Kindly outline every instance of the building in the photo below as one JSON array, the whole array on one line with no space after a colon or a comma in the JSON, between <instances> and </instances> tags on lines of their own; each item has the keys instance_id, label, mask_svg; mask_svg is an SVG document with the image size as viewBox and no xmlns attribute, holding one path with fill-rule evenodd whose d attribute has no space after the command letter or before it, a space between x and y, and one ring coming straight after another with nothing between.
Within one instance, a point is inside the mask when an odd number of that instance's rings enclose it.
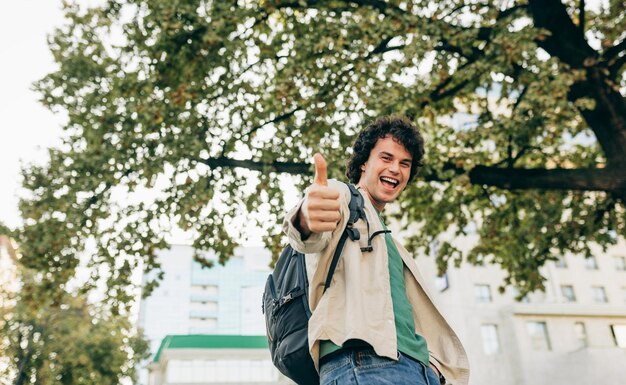
<instances>
[{"instance_id":1,"label":"building","mask_svg":"<svg viewBox=\"0 0 626 385\"><path fill-rule=\"evenodd\" d=\"M471 366L470 385L549 385L594 384L600 381L617 385L626 385L624 370L626 366L626 245L623 241L604 252L599 247L593 248L595 257L588 259L573 255L561 256L557 262L549 262L541 272L547 279L545 292L533 293L521 301L515 299L517 293L509 287L502 294L496 289L502 284L505 273L494 265L474 266L464 264L459 268L450 268L445 277L437 277L434 257L420 256L416 261L433 298L466 347ZM173 373L184 367L195 373L205 373L210 380L189 383L216 383L209 373L190 368L228 366L258 367L259 377L280 383L286 380L277 373L271 375L261 374L273 369L266 349L253 344L264 340L264 322L260 310L261 295L268 272L269 253L260 249L241 249L226 266L193 272L199 267L191 260L191 248L175 247L162 254L165 276L161 286L142 308L142 319L152 341L158 343L152 352L158 352L151 367L153 378L166 378L168 364ZM229 336L231 342L246 334L253 335L245 348L239 345L224 347L217 346L214 334ZM203 332L213 334L206 336L188 336L193 342L170 334L194 334ZM233 356L242 358L245 362L236 364L228 360ZM456 240L461 245L471 245L471 238ZM211 304L210 311L201 307L203 301ZM177 382L151 382L150 385L173 384ZM262 262L258 255L265 255L267 259ZM230 295L222 295L224 290L230 290ZM174 343L164 342L172 336ZM254 359L256 364L245 363Z\"/></svg>"},{"instance_id":2,"label":"building","mask_svg":"<svg viewBox=\"0 0 626 385\"><path fill-rule=\"evenodd\" d=\"M180 367L196 367L200 359L205 367L215 359L215 365L223 365L218 358L223 355L246 358L240 364L228 359L227 364L235 367L248 365L249 359L254 361L251 367L258 371L259 378L274 379L269 383L283 383L283 379L271 363L265 335L265 322L261 311L262 295L267 277L271 271L269 265L271 258L270 252L262 248L239 248L224 267L217 263L210 269L202 268L200 264L193 260L193 250L190 246L174 245L169 249L159 252L158 257L164 276L150 297L140 302L139 324L149 342L153 356L150 363L145 365L150 369L140 368L140 384L158 385L174 383L185 376L177 374ZM214 384L215 377L208 375L201 383L197 373L207 373L202 371L193 373L193 383ZM214 256L209 255L210 259L215 260ZM144 278L144 282L152 276ZM261 341L265 341L261 349Z\"/></svg>"},{"instance_id":3,"label":"building","mask_svg":"<svg viewBox=\"0 0 626 385\"><path fill-rule=\"evenodd\" d=\"M262 248L253 248L237 249L227 264L223 266L217 263L210 269L203 268L199 263L193 260L193 250L190 246L174 245L169 249L159 252L158 257L164 275L159 285L150 296L140 302L139 325L150 342L152 351L156 352L165 336L170 335L200 334L265 335L265 330L261 306L262 292L269 273L270 253Z\"/></svg>"},{"instance_id":4,"label":"building","mask_svg":"<svg viewBox=\"0 0 626 385\"><path fill-rule=\"evenodd\" d=\"M605 383L619 385L626 385L626 262L626 244L622 242L603 253L599 247L594 248L594 257L589 259L572 255L561 256L557 262L549 262L541 272L547 280L545 293L534 293L520 301L515 300L516 291L508 287L502 295L497 289L502 283L505 273L494 265L477 266L463 265L459 268L451 268L444 277L438 278L433 257L422 257L417 259L420 270L426 279L431 294L446 318L457 332L467 351L471 365L470 385L494 384L503 385L557 385Z\"/></svg>"},{"instance_id":5,"label":"building","mask_svg":"<svg viewBox=\"0 0 626 385\"><path fill-rule=\"evenodd\" d=\"M171 335L164 338L154 357L153 362L150 366L150 380L149 385L183 385L194 384L231 385L235 384L244 385L293 384L274 368L268 353L268 345L266 336L219 335Z\"/></svg>"},{"instance_id":6,"label":"building","mask_svg":"<svg viewBox=\"0 0 626 385\"><path fill-rule=\"evenodd\" d=\"M4 235L0 235L0 328L5 327L4 322L6 322L5 311L15 305L15 295L19 289L20 285L20 280L17 263L20 256L18 252L17 246L14 240ZM9 357L0 354L0 373L8 374L8 378L13 378L16 373L10 369L14 367L10 363ZM2 340L4 336L0 336L0 353L2 350L2 345L8 342Z\"/></svg>"},{"instance_id":7,"label":"building","mask_svg":"<svg viewBox=\"0 0 626 385\"><path fill-rule=\"evenodd\" d=\"M12 294L16 293L19 288L19 281L17 263L19 256L17 249L17 246L14 240L4 235L0 235L0 310L12 304L13 303L11 298Z\"/></svg>"}]
</instances>

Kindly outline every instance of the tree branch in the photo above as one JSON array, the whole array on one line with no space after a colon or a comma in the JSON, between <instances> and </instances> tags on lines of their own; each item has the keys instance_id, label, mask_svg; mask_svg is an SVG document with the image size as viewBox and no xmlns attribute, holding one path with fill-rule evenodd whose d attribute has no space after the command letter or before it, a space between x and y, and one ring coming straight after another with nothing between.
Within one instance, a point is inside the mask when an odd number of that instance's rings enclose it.
<instances>
[{"instance_id":1,"label":"tree branch","mask_svg":"<svg viewBox=\"0 0 626 385\"><path fill-rule=\"evenodd\" d=\"M358 6L368 6L377 10L383 14L387 15L386 11L391 10L404 14L407 12L396 6L391 5L382 0L348 0L344 3L350 4L354 4ZM315 8L319 6L322 2L318 0L308 0L303 3L299 1L286 2L278 4L275 8Z\"/></svg>"},{"instance_id":2,"label":"tree branch","mask_svg":"<svg viewBox=\"0 0 626 385\"><path fill-rule=\"evenodd\" d=\"M14 385L23 385L27 379L27 375L26 370L28 364L31 359L34 352L33 343L33 336L35 332L33 325L33 330L30 331L28 337L28 341L26 354L20 358L18 366L18 371L15 377Z\"/></svg>"},{"instance_id":3,"label":"tree branch","mask_svg":"<svg viewBox=\"0 0 626 385\"><path fill-rule=\"evenodd\" d=\"M272 123L276 123L285 120L290 117L296 112L302 108L298 107L297 107L287 112L272 119L253 127L247 132L242 135L242 137L246 137L249 136L256 131L265 126Z\"/></svg>"},{"instance_id":4,"label":"tree branch","mask_svg":"<svg viewBox=\"0 0 626 385\"><path fill-rule=\"evenodd\" d=\"M626 149L626 101L619 91L609 86L606 76L601 68L597 66L587 68L587 76L586 81L575 83L571 86L568 98L572 102L581 97L591 97L597 102L594 109L580 109L580 113L594 133L606 157L609 166L626 168L626 160L624 156Z\"/></svg>"},{"instance_id":5,"label":"tree branch","mask_svg":"<svg viewBox=\"0 0 626 385\"><path fill-rule=\"evenodd\" d=\"M484 55L484 50L475 47L471 47L472 53L467 56L460 47L451 44L443 35L440 39L440 45L434 48L437 51L445 51L455 53L468 60L464 64L459 67L455 73L457 73L464 68L474 63ZM430 94L431 101L422 102L422 107L432 101L439 100L457 92L467 85L471 81L465 80L459 83L455 86L445 91L443 90L454 80L452 75L439 84ZM489 43L491 38L493 27L479 27L476 39ZM495 21L499 21L521 9L527 8L527 5L516 5L498 13Z\"/></svg>"},{"instance_id":6,"label":"tree branch","mask_svg":"<svg viewBox=\"0 0 626 385\"><path fill-rule=\"evenodd\" d=\"M506 168L478 165L468 172L471 184L497 187L509 190L543 189L552 190L601 191L611 193L622 199L626 199L626 170L611 168L583 169L532 169ZM212 168L224 167L229 168L243 168L255 171L265 172L269 170L285 174L302 175L311 172L312 164L303 162L294 162L239 160L224 157L197 159L195 160ZM430 181L446 182L451 180L456 176L468 173L464 169L450 163L441 168L443 173L451 171L451 176L443 177L435 170L422 175L423 180Z\"/></svg>"},{"instance_id":7,"label":"tree branch","mask_svg":"<svg viewBox=\"0 0 626 385\"><path fill-rule=\"evenodd\" d=\"M380 0L349 0L348 3L353 3L357 5L362 5L369 6L377 10L386 15L386 11L390 9L401 14L406 14L406 12L397 6L394 6L384 1Z\"/></svg>"},{"instance_id":8,"label":"tree branch","mask_svg":"<svg viewBox=\"0 0 626 385\"><path fill-rule=\"evenodd\" d=\"M405 48L406 46L405 44L394 46L388 46L388 43L394 38L390 37L387 37L382 40L377 47L376 47L371 51L364 57L365 60L369 59L372 56L378 54L389 52L395 50L400 50Z\"/></svg>"},{"instance_id":9,"label":"tree branch","mask_svg":"<svg viewBox=\"0 0 626 385\"><path fill-rule=\"evenodd\" d=\"M617 77L621 68L625 65L626 65L626 52L625 54L618 58L611 61L608 68L609 70L609 78L614 81L617 81Z\"/></svg>"},{"instance_id":10,"label":"tree branch","mask_svg":"<svg viewBox=\"0 0 626 385\"><path fill-rule=\"evenodd\" d=\"M587 58L596 58L598 55L589 45L581 32L568 15L565 5L559 0L529 0L528 4L535 26L550 31L550 35L542 37L537 43L551 55L557 57L563 62L574 68L583 68L583 64Z\"/></svg>"},{"instance_id":11,"label":"tree branch","mask_svg":"<svg viewBox=\"0 0 626 385\"><path fill-rule=\"evenodd\" d=\"M451 84L454 79L454 75L447 78L440 83L429 93L428 100L423 101L420 105L422 108L431 103L442 99L450 95L456 94L460 90L466 86L471 80L466 79L461 81L454 86L446 90L446 87ZM474 63L476 59L468 61L458 68L455 74L466 67Z\"/></svg>"},{"instance_id":12,"label":"tree branch","mask_svg":"<svg viewBox=\"0 0 626 385\"><path fill-rule=\"evenodd\" d=\"M505 168L482 166L476 166L469 173L471 183L498 187L511 190L520 189L543 189L589 191L603 191L615 194L622 199L626 198L626 170L606 168L602 169L529 169Z\"/></svg>"},{"instance_id":13,"label":"tree branch","mask_svg":"<svg viewBox=\"0 0 626 385\"><path fill-rule=\"evenodd\" d=\"M265 161L245 160L237 160L221 156L216 158L212 158L196 159L197 162L202 163L212 168L224 167L227 168L243 168L255 171L264 171L273 170L280 173L299 175L307 173L311 171L312 167L311 163L297 162L287 162L273 161L269 162Z\"/></svg>"},{"instance_id":14,"label":"tree branch","mask_svg":"<svg viewBox=\"0 0 626 385\"><path fill-rule=\"evenodd\" d=\"M512 108L513 113L515 111L516 111L519 105L527 93L528 87L524 87L519 95Z\"/></svg>"},{"instance_id":15,"label":"tree branch","mask_svg":"<svg viewBox=\"0 0 626 385\"><path fill-rule=\"evenodd\" d=\"M469 61L474 61L484 53L481 49L475 47L471 47L472 53L468 55L464 53L460 47L450 44L446 38L442 36L440 39L440 45L434 47L434 51L443 51L455 53Z\"/></svg>"},{"instance_id":16,"label":"tree branch","mask_svg":"<svg viewBox=\"0 0 626 385\"><path fill-rule=\"evenodd\" d=\"M615 58L618 54L625 50L626 50L626 38L619 43L609 48L604 52L602 56L604 60L609 61L610 61Z\"/></svg>"},{"instance_id":17,"label":"tree branch","mask_svg":"<svg viewBox=\"0 0 626 385\"><path fill-rule=\"evenodd\" d=\"M584 35L585 29L585 0L580 0L579 9L579 28L582 34Z\"/></svg>"},{"instance_id":18,"label":"tree branch","mask_svg":"<svg viewBox=\"0 0 626 385\"><path fill-rule=\"evenodd\" d=\"M600 55L588 44L583 35L568 15L566 7L560 0L529 0L529 7L536 27L549 30L550 34L540 39L537 44L546 50L547 52L572 68L586 70L586 79L573 84L568 95L568 99L573 102L582 97L595 99L596 105L594 109L581 109L580 113L594 133L607 159L608 167L619 167L626 168L626 160L623 155L626 148L626 104L622 95L616 90L607 85L607 74L599 63Z\"/></svg>"}]
</instances>

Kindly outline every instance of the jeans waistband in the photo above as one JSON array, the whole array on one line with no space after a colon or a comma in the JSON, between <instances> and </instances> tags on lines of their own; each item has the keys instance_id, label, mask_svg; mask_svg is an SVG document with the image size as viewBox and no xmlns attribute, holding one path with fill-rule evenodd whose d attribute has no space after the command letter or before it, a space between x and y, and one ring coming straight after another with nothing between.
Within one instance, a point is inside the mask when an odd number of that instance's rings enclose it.
<instances>
[{"instance_id":1,"label":"jeans waistband","mask_svg":"<svg viewBox=\"0 0 626 385\"><path fill-rule=\"evenodd\" d=\"M366 346L362 347L354 346L356 347L343 347L336 351L330 353L322 357L319 362L321 368L323 364L332 360L336 357L343 354L347 353L351 353L360 352L370 354L377 355L374 349L371 347ZM397 359L401 355L411 360L420 364L420 365L424 365L423 363L407 354L398 351Z\"/></svg>"},{"instance_id":2,"label":"jeans waistband","mask_svg":"<svg viewBox=\"0 0 626 385\"><path fill-rule=\"evenodd\" d=\"M336 351L330 353L321 358L319 362L321 367L323 364L332 360L336 357L343 354L357 352L372 353L376 354L373 348L369 346L349 346L347 347L343 347Z\"/></svg>"}]
</instances>

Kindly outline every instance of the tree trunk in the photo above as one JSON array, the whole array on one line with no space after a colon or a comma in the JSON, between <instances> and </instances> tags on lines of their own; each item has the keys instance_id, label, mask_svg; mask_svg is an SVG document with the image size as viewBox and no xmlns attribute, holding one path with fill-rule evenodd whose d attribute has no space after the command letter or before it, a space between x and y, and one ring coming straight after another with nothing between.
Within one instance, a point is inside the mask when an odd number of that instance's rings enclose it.
<instances>
[{"instance_id":1,"label":"tree trunk","mask_svg":"<svg viewBox=\"0 0 626 385\"><path fill-rule=\"evenodd\" d=\"M594 133L606 157L608 167L626 169L626 101L617 90L613 89L610 79L603 73L603 69L598 67L587 68L587 79L583 82L574 84L569 95L569 100L574 101L581 97L587 97L595 100L595 108L581 110L581 114Z\"/></svg>"},{"instance_id":2,"label":"tree trunk","mask_svg":"<svg viewBox=\"0 0 626 385\"><path fill-rule=\"evenodd\" d=\"M574 24L561 0L529 0L529 6L535 27L550 30L550 34L536 42L552 56L557 58L563 63L574 69L584 70L587 78L575 84L571 88L568 97L572 102L584 97L589 98L595 101L595 108L581 110L581 114L595 135L607 159L607 167L620 168L626 168L626 101L619 91L618 87L610 78L609 64L585 40L584 31Z\"/></svg>"}]
</instances>

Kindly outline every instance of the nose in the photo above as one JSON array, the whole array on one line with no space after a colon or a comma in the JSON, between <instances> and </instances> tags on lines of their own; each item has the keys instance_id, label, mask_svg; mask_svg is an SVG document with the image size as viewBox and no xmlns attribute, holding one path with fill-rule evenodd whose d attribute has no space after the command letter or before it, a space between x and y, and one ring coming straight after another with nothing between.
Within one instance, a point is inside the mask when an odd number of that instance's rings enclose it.
<instances>
[{"instance_id":1,"label":"nose","mask_svg":"<svg viewBox=\"0 0 626 385\"><path fill-rule=\"evenodd\" d=\"M391 163L388 169L389 169L390 172L397 174L400 172L400 167L399 162L391 162Z\"/></svg>"}]
</instances>

